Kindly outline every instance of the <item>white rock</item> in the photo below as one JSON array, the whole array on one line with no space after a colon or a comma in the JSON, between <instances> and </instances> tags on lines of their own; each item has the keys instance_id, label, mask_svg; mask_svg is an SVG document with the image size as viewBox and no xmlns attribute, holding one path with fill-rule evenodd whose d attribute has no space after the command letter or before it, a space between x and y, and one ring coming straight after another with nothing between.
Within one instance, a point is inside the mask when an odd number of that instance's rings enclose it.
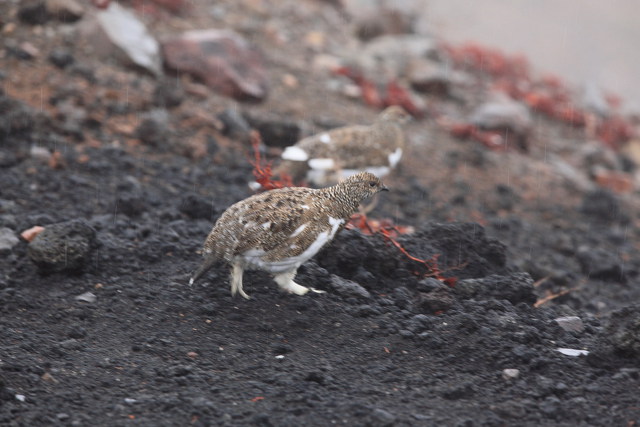
<instances>
[{"instance_id":1,"label":"white rock","mask_svg":"<svg viewBox=\"0 0 640 427\"><path fill-rule=\"evenodd\" d=\"M563 348L559 348L556 350L565 355L574 357L581 356L585 356L589 354L589 351L585 350L575 349Z\"/></svg>"},{"instance_id":2,"label":"white rock","mask_svg":"<svg viewBox=\"0 0 640 427\"><path fill-rule=\"evenodd\" d=\"M130 11L122 7L116 2L111 2L107 9L98 11L96 15L96 20L85 25L85 30L96 43L97 50L106 56L111 56L114 51L119 52L132 63L147 70L156 75L162 75L159 43L148 31L145 25Z\"/></svg>"},{"instance_id":3,"label":"white rock","mask_svg":"<svg viewBox=\"0 0 640 427\"><path fill-rule=\"evenodd\" d=\"M82 294L75 297L75 300L90 303L94 303L97 299L96 295L91 292L86 292Z\"/></svg>"},{"instance_id":4,"label":"white rock","mask_svg":"<svg viewBox=\"0 0 640 427\"><path fill-rule=\"evenodd\" d=\"M29 153L32 158L46 163L51 158L51 154L50 150L46 148L41 146L33 145L30 149Z\"/></svg>"},{"instance_id":5,"label":"white rock","mask_svg":"<svg viewBox=\"0 0 640 427\"><path fill-rule=\"evenodd\" d=\"M517 369L508 368L503 370L502 375L505 380L509 380L518 378L521 372Z\"/></svg>"}]
</instances>

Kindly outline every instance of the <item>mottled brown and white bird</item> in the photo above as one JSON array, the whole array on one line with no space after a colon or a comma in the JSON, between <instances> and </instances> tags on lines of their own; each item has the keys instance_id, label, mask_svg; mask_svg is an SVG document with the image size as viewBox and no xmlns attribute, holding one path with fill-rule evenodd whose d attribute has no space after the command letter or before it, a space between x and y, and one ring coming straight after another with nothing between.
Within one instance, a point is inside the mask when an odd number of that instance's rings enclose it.
<instances>
[{"instance_id":1,"label":"mottled brown and white bird","mask_svg":"<svg viewBox=\"0 0 640 427\"><path fill-rule=\"evenodd\" d=\"M224 261L231 265L231 293L249 297L243 290L242 280L244 269L259 269L273 274L275 280L281 289L299 295L305 295L310 289L293 281L298 267L313 256L341 230L362 201L382 191L388 190L379 178L369 172L362 172L351 176L334 186L318 189L295 187L278 189L254 195L229 207L216 222L204 244L204 262L189 281L190 286L218 261Z\"/></svg>"},{"instance_id":2,"label":"mottled brown and white bird","mask_svg":"<svg viewBox=\"0 0 640 427\"><path fill-rule=\"evenodd\" d=\"M371 126L360 125L341 127L307 137L286 148L282 154L282 161L273 173L277 176L286 173L292 177L294 181L305 179L312 184L320 186L333 184L360 171L368 171L379 177L383 177L396 167L402 156L405 145L405 137L401 126L408 121L410 116L401 106L391 106L382 111L375 122Z\"/></svg>"}]
</instances>

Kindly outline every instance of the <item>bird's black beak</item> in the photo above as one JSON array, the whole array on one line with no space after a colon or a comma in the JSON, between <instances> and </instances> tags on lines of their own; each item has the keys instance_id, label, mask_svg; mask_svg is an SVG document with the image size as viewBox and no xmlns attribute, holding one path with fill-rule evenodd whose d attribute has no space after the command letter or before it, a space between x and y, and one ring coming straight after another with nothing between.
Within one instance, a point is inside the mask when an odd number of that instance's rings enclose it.
<instances>
[{"instance_id":1,"label":"bird's black beak","mask_svg":"<svg viewBox=\"0 0 640 427\"><path fill-rule=\"evenodd\" d=\"M384 185L383 184L380 188L380 191L389 191L389 188Z\"/></svg>"}]
</instances>

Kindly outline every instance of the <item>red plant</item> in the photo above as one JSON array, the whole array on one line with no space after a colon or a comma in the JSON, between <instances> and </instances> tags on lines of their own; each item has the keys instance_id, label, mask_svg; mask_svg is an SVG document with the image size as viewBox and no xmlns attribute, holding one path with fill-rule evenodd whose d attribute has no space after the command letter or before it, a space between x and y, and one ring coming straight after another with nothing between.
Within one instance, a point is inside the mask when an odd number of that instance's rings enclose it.
<instances>
[{"instance_id":1,"label":"red plant","mask_svg":"<svg viewBox=\"0 0 640 427\"><path fill-rule=\"evenodd\" d=\"M440 120L440 124L453 136L459 138L469 138L479 142L491 149L499 151L508 149L504 139L500 132L494 131L487 131L479 129L477 126L469 123L463 123L457 122L451 123L445 120Z\"/></svg>"},{"instance_id":2,"label":"red plant","mask_svg":"<svg viewBox=\"0 0 640 427\"><path fill-rule=\"evenodd\" d=\"M459 46L455 46L443 43L442 48L449 56L455 65L459 67L470 67L478 71L487 73L494 77L508 77L516 79L529 79L529 65L526 59L520 55L509 57L496 49L492 49L473 43L469 43Z\"/></svg>"},{"instance_id":3,"label":"red plant","mask_svg":"<svg viewBox=\"0 0 640 427\"><path fill-rule=\"evenodd\" d=\"M599 123L596 129L596 137L610 147L615 149L619 148L624 143L630 140L633 136L633 128L626 120L618 116L616 116L604 120Z\"/></svg>"},{"instance_id":4,"label":"red plant","mask_svg":"<svg viewBox=\"0 0 640 427\"><path fill-rule=\"evenodd\" d=\"M260 152L261 139L260 134L254 130L251 133L251 142L254 154L254 159L250 162L253 167L253 174L256 180L261 185L260 190L270 190L274 189L294 186L292 179L290 176L284 173L281 175L279 180L273 178L273 174L271 166L271 162L264 162Z\"/></svg>"},{"instance_id":5,"label":"red plant","mask_svg":"<svg viewBox=\"0 0 640 427\"><path fill-rule=\"evenodd\" d=\"M478 72L490 75L494 80L493 87L506 93L514 99L524 102L532 110L553 119L581 128L588 127L591 119L588 113L572 104L572 94L560 77L550 74L544 75L535 81L531 79L530 67L523 57L509 57L496 50L472 43L456 46L446 44L441 47L449 56L457 68L470 68ZM608 119L595 119L595 135L598 140L613 148L618 148L633 136L631 125L620 116ZM480 133L469 124L461 124L448 130L455 136L473 138L492 148L497 140L495 136ZM604 97L612 109L618 109L622 100L614 95L608 94Z\"/></svg>"},{"instance_id":6,"label":"red plant","mask_svg":"<svg viewBox=\"0 0 640 427\"><path fill-rule=\"evenodd\" d=\"M334 70L335 74L347 77L353 81L360 88L363 100L369 106L377 108L382 108L384 104L377 87L371 80L367 79L361 71L353 68L344 66L345 67L340 67Z\"/></svg>"},{"instance_id":7,"label":"red plant","mask_svg":"<svg viewBox=\"0 0 640 427\"><path fill-rule=\"evenodd\" d=\"M385 106L397 105L402 107L413 116L419 118L423 116L423 112L415 103L411 98L409 91L404 87L402 87L395 79L388 82L386 89L386 94L384 101Z\"/></svg>"}]
</instances>

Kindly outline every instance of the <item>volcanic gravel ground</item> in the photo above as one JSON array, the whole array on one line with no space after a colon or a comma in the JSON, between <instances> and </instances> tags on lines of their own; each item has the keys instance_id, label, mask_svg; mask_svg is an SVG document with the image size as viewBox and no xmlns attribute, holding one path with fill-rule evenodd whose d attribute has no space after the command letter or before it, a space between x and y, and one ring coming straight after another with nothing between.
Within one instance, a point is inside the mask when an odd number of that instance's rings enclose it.
<instances>
[{"instance_id":1,"label":"volcanic gravel ground","mask_svg":"<svg viewBox=\"0 0 640 427\"><path fill-rule=\"evenodd\" d=\"M151 150L136 154L112 145L84 149L86 160L78 161L79 151L63 142L59 146L66 167L54 170L29 153L30 142L45 134L57 140L52 123L13 99L1 97L1 225L17 233L38 224L47 229L30 244L23 240L0 257L0 425L256 425L267 426L332 425L406 426L541 425L634 425L640 422L638 387L640 376L640 305L628 305L637 295L637 255L620 260L620 253L634 249L625 237L625 215L608 216L610 207L572 212L572 224L533 223L513 218L490 218L486 228L470 223L428 222L430 198L413 199L416 232L397 239L414 257L429 258L436 254L445 275L458 279L452 288L433 278L415 276L420 267L378 236L367 236L356 230L344 230L333 243L300 269L299 282L328 292L301 297L281 293L266 273L248 272L244 281L251 300L230 297L226 267L218 266L192 288L185 283L200 261L199 249L213 222L228 205L249 195L250 166L242 156L224 166ZM582 288L539 307L532 306L548 290L582 281ZM596 318L600 301L612 309L627 305L623 311ZM592 200L619 204L611 194L590 194ZM589 356L567 356L557 349L590 350ZM51 255L50 249L64 247L67 258ZM571 318L567 331L554 319ZM392 212L393 207L382 201L379 212ZM411 185L401 177L394 184L399 187Z\"/></svg>"}]
</instances>

